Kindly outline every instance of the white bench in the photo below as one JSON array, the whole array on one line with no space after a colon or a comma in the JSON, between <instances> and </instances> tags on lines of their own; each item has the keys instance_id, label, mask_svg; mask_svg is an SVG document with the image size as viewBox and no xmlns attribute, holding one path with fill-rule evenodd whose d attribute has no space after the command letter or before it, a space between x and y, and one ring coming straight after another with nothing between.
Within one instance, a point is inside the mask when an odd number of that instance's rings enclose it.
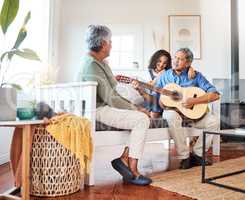
<instances>
[{"instance_id":1,"label":"white bench","mask_svg":"<svg viewBox=\"0 0 245 200\"><path fill-rule=\"evenodd\" d=\"M91 120L92 124L92 135L94 146L94 150L99 147L106 147L110 146L126 144L128 139L128 131L95 131L96 120L96 92L97 82L78 82L76 83L60 84L44 86L36 90L35 95L35 99L38 101L44 101L50 105L55 111L64 110L75 114L80 116L84 116ZM155 128L147 130L146 142L159 141L167 140L170 141L170 137L167 128ZM199 129L186 127L184 130L189 137L198 136L202 133L203 129ZM220 137L215 135L213 142L213 155L220 155ZM91 171L90 176L86 178L85 182L89 185L94 185L94 159L91 164ZM220 109L220 102L218 102L211 104L211 111L219 117Z\"/></svg>"}]
</instances>

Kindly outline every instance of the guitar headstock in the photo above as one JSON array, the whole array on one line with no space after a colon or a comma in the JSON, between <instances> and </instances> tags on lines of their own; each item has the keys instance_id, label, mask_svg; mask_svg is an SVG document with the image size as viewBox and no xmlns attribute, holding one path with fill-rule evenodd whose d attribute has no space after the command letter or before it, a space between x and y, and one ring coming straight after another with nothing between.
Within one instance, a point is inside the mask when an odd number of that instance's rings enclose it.
<instances>
[{"instance_id":1,"label":"guitar headstock","mask_svg":"<svg viewBox=\"0 0 245 200\"><path fill-rule=\"evenodd\" d=\"M133 79L129 77L121 75L119 75L115 76L115 77L118 82L125 83L131 83Z\"/></svg>"}]
</instances>

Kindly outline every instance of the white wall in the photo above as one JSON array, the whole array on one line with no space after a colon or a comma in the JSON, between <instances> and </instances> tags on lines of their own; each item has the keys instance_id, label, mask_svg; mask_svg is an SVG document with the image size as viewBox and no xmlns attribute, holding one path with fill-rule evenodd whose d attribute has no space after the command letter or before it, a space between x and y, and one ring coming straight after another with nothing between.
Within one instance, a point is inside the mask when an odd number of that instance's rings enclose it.
<instances>
[{"instance_id":1,"label":"white wall","mask_svg":"<svg viewBox=\"0 0 245 200\"><path fill-rule=\"evenodd\" d=\"M230 0L201 0L200 4L202 19L202 23L203 33L202 35L203 57L200 68L201 71L210 78L229 78L230 76L230 32Z\"/></svg>"},{"instance_id":2,"label":"white wall","mask_svg":"<svg viewBox=\"0 0 245 200\"><path fill-rule=\"evenodd\" d=\"M245 1L243 0L239 0L239 31L240 31L239 35L239 39L240 47L239 45L240 56L239 54L240 61L239 65L240 69L240 78L245 79L245 47L245 24L243 20L245 17L245 11L244 13L245 7Z\"/></svg>"},{"instance_id":3,"label":"white wall","mask_svg":"<svg viewBox=\"0 0 245 200\"><path fill-rule=\"evenodd\" d=\"M134 0L135 1L127 0L122 1L116 0L106 0L102 1L96 0L59 0L59 16L55 23L56 29L58 30L56 35L58 47L56 54L57 65L59 65L58 82L68 82L74 80L79 69L84 46L83 41L83 35L84 31L89 24L137 24L143 26L143 64L146 69L150 57L155 50L159 48L163 48L168 50L168 15L181 14L200 14L202 18L202 59L194 61L193 66L204 73L210 81L213 78L230 78L230 0L154 0L150 1ZM163 37L163 42L155 48L152 36L152 31L155 31L159 37ZM114 72L146 77L147 72L140 70L134 71ZM245 70L241 68L241 76L245 76ZM244 43L243 39L239 40Z\"/></svg>"},{"instance_id":4,"label":"white wall","mask_svg":"<svg viewBox=\"0 0 245 200\"><path fill-rule=\"evenodd\" d=\"M143 30L143 66L146 67L150 57L155 50L159 48L164 48L168 50L168 15L173 14L200 14L199 0L184 0L184 4L182 0L157 0L149 1L133 0L135 1L127 0L122 1L116 0L106 0L102 1L96 0L75 0L71 1L67 0L61 0L60 5L59 22L57 22L59 30L59 36L58 63L60 69L58 77L58 82L65 82L73 80L76 75L77 71L80 67L82 51L84 47L83 42L83 34L86 28L90 24L134 24L141 25ZM154 45L152 34L153 30L156 32L158 37L163 37L163 43L156 48ZM125 71L126 74L135 74L144 76L148 74L141 71Z\"/></svg>"},{"instance_id":5,"label":"white wall","mask_svg":"<svg viewBox=\"0 0 245 200\"><path fill-rule=\"evenodd\" d=\"M230 78L231 72L230 66L231 58L230 56L231 52L231 47L230 40L231 42L230 25L230 8L231 10L230 1L232 0L201 0L200 5L202 17L203 27L203 57L202 64L206 67L201 70L206 74L210 74L210 77L223 78ZM239 56L240 60L239 64L240 74L239 72L240 78L245 79L245 56L245 23L241 20L245 18L245 11L244 13L245 5L245 0L238 0L239 4L239 50L240 52Z\"/></svg>"}]
</instances>

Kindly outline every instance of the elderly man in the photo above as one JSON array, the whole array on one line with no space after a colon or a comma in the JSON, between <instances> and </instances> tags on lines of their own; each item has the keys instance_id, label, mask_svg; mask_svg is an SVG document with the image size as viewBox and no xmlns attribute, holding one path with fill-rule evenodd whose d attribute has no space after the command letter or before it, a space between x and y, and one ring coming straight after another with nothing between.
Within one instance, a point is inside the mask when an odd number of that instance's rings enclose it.
<instances>
[{"instance_id":1,"label":"elderly man","mask_svg":"<svg viewBox=\"0 0 245 200\"><path fill-rule=\"evenodd\" d=\"M131 129L131 132L129 142L129 147L125 147L124 151L120 158L115 159L111 162L114 169L118 171L123 176L123 180L130 183L138 185L147 185L151 183L151 179L144 176L139 173L137 168L138 160L142 156L145 139L145 134L149 126L150 122L149 118L145 112L144 108L134 105L119 95L115 90L117 83L108 64L103 60L110 55L111 47L111 31L105 26L97 25L90 25L87 30L85 38L89 53L85 57L81 72L81 81L98 81L97 94L97 99L96 120L101 122L109 126L122 129Z\"/></svg>"},{"instance_id":2,"label":"elderly man","mask_svg":"<svg viewBox=\"0 0 245 200\"><path fill-rule=\"evenodd\" d=\"M206 93L205 95L194 98L189 98L185 100L182 105L187 108L192 108L196 104L209 103L218 99L219 99L219 94L214 86L210 84L206 78L199 72L196 72L196 76L191 80L188 76L188 72L190 68L191 64L193 60L193 55L191 51L187 48L182 48L177 51L173 60L173 68L168 70L160 76L158 80L155 85L155 87L164 88L167 84L172 83L178 84L182 87L187 87L191 86L198 87L204 90ZM181 160L180 165L180 169L188 169L194 166L202 164L202 134L198 139L196 143L193 148L193 153L190 154L188 146L186 144L186 139L182 125L182 117L179 113L174 110L166 109L163 113L163 117L167 120L169 128L169 132L174 140L177 150L178 155ZM207 111L204 117L203 117L198 121L193 121L192 126L198 128L204 129L212 131L218 129L218 119L213 115ZM164 106L160 100L159 105L155 106L152 112L158 113L162 112ZM211 145L212 141L212 135L207 135L206 146L206 152ZM135 80L133 84L136 89L140 90L139 83ZM154 93L155 98L159 99L160 95L158 93ZM148 95L147 99L150 99L151 102L153 100ZM209 161L205 164L211 164Z\"/></svg>"},{"instance_id":3,"label":"elderly man","mask_svg":"<svg viewBox=\"0 0 245 200\"><path fill-rule=\"evenodd\" d=\"M171 83L175 83L183 87L194 86L202 89L207 93L202 96L195 98L188 98L183 104L186 108L190 108L196 104L209 103L218 99L219 99L219 94L214 86L210 84L206 78L199 72L196 72L196 76L192 79L188 79L188 71L190 67L193 60L193 53L187 48L182 48L177 51L173 60L173 68L169 70L162 74L155 86L160 88L164 88L167 84ZM193 166L197 165L201 165L202 159L201 160L202 152L202 136L199 137L196 143L193 148L193 152L194 153L190 154L188 146L186 144L186 138L183 131L182 124L182 118L179 113L174 110L164 110L163 114L163 118L167 120L169 127L169 132L174 140L180 160L181 158L180 169L187 169ZM198 121L193 121L193 127L209 130L214 130L218 129L218 119L213 115L207 111L206 115ZM206 152L211 145L212 139L212 135L208 135L207 137ZM161 112L164 107L159 100L160 105L153 112ZM154 95L159 98L159 93ZM211 164L210 162L205 164Z\"/></svg>"}]
</instances>

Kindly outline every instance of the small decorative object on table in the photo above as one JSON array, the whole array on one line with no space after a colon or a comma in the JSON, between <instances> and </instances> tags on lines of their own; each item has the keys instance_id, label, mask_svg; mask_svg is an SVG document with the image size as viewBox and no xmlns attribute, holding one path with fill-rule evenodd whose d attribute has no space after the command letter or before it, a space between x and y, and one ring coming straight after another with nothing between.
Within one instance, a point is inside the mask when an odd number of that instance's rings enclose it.
<instances>
[{"instance_id":1,"label":"small decorative object on table","mask_svg":"<svg viewBox=\"0 0 245 200\"><path fill-rule=\"evenodd\" d=\"M22 108L17 108L17 116L19 119L20 120L27 120L31 119L35 116L35 112L33 108L29 107L24 107Z\"/></svg>"}]
</instances>

